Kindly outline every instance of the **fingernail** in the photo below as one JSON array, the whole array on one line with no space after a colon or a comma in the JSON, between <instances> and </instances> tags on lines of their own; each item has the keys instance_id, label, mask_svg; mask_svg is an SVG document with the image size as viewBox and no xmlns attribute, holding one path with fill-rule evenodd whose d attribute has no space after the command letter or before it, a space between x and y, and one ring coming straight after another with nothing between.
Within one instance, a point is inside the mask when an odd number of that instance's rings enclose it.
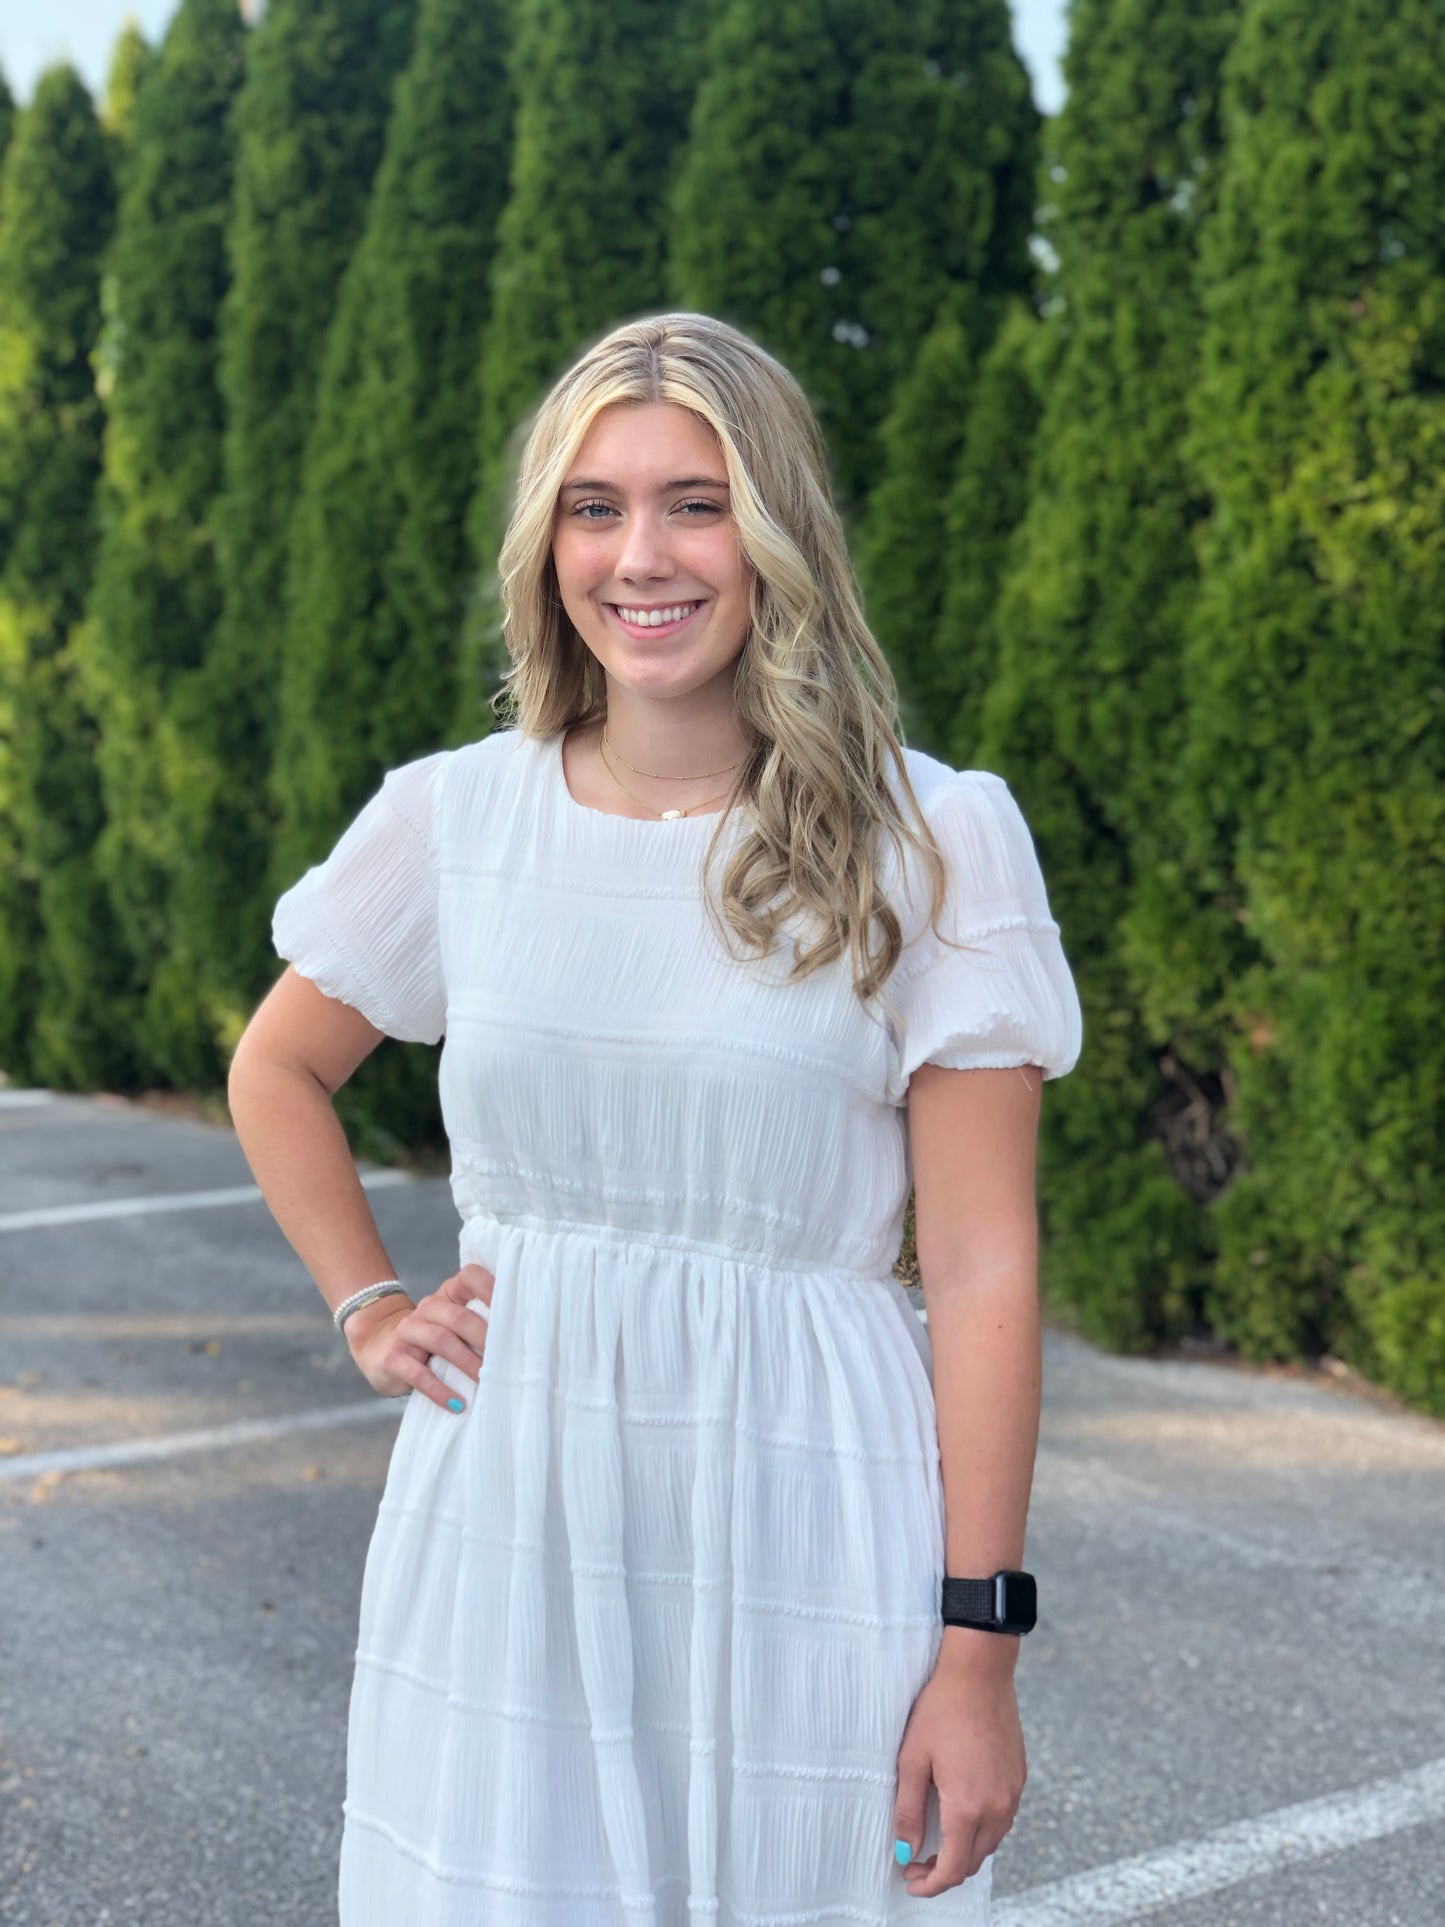
<instances>
[{"instance_id":1,"label":"fingernail","mask_svg":"<svg viewBox=\"0 0 1445 1927\"><path fill-rule=\"evenodd\" d=\"M901 1839L896 1839L894 1843L894 1857L898 1865L906 1866L912 1858L912 1848L910 1843Z\"/></svg>"},{"instance_id":2,"label":"fingernail","mask_svg":"<svg viewBox=\"0 0 1445 1927\"><path fill-rule=\"evenodd\" d=\"M458 1396L453 1396L448 1401L448 1408L455 1413L460 1413L464 1408L463 1402Z\"/></svg>"}]
</instances>

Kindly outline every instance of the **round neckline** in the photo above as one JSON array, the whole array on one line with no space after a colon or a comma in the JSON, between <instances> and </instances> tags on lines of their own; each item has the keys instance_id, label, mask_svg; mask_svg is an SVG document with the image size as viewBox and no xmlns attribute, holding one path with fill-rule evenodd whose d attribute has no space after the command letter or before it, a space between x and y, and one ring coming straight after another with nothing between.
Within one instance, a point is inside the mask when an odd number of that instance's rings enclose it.
<instances>
[{"instance_id":1,"label":"round neckline","mask_svg":"<svg viewBox=\"0 0 1445 1927\"><path fill-rule=\"evenodd\" d=\"M567 731L565 727L550 738L549 749L554 767L553 780L560 805L567 814L579 818L586 818L624 825L648 833L656 831L677 833L683 826L713 825L728 812L729 805L706 812L665 819L660 816L654 819L634 817L615 812L604 811L577 801L568 784L563 755L563 747ZM739 813L735 805L733 815Z\"/></svg>"}]
</instances>

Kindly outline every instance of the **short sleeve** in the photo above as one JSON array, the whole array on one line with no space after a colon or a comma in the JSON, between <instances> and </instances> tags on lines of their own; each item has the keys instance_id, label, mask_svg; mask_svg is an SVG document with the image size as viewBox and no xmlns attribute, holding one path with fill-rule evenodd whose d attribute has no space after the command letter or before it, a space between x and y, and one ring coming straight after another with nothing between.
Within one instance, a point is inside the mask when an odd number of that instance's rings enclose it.
<instances>
[{"instance_id":1,"label":"short sleeve","mask_svg":"<svg viewBox=\"0 0 1445 1927\"><path fill-rule=\"evenodd\" d=\"M446 1028L446 996L440 941L438 840L440 784L451 751L440 751L392 770L340 837L325 860L308 870L277 902L272 918L275 951L326 994L359 1010L378 1029L396 1040L436 1043Z\"/></svg>"},{"instance_id":2,"label":"short sleeve","mask_svg":"<svg viewBox=\"0 0 1445 1927\"><path fill-rule=\"evenodd\" d=\"M1082 1014L1073 977L1065 957L1030 830L1005 781L988 771L951 771L941 794L925 811L948 870L948 893L936 929L963 949L949 947L927 926L906 946L886 989L899 1017L890 1027L890 1102L905 1103L909 1077L927 1061L951 1068L996 1068L1039 1064L1046 1080L1062 1077L1074 1067L1082 1047Z\"/></svg>"}]
</instances>

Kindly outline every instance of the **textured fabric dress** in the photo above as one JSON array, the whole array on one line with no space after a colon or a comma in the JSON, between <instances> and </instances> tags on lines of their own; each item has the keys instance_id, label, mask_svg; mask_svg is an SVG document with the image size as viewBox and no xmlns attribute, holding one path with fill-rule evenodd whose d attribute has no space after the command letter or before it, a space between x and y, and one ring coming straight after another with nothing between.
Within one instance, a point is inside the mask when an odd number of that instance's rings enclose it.
<instances>
[{"instance_id":1,"label":"textured fabric dress","mask_svg":"<svg viewBox=\"0 0 1445 1927\"><path fill-rule=\"evenodd\" d=\"M395 768L333 847L276 905L273 940L297 970L396 1039L444 1043L439 1074L462 1262L496 1277L478 1382L437 1354L431 1367L468 1402L458 1417L414 1391L405 1402L365 1567L351 1701L339 1890L340 1927L987 1927L992 1865L935 1898L911 1897L892 1855L897 1753L909 1712L939 1653L945 1520L928 1335L893 1274L911 1180L905 1093L917 1065L1074 1067L1082 1018L1028 827L1004 781L907 750L910 778L949 863L948 950L925 928L923 886L882 850L880 864L910 940L889 983L897 1022L857 1002L844 960L788 987L789 946L762 963L729 957L704 909L702 862L716 817L637 821L581 806L566 787L560 745L508 731ZM925 1857L940 1843L936 1792L930 1792Z\"/></svg>"}]
</instances>

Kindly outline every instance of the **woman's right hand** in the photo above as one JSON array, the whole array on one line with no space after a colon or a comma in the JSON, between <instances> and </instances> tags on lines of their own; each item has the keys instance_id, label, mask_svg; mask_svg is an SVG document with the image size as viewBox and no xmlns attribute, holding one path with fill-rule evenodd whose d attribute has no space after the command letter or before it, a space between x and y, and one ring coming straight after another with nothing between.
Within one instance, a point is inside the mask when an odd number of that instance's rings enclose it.
<instances>
[{"instance_id":1,"label":"woman's right hand","mask_svg":"<svg viewBox=\"0 0 1445 1927\"><path fill-rule=\"evenodd\" d=\"M451 1386L430 1369L429 1359L436 1354L455 1364L475 1382L478 1378L488 1336L487 1320L467 1306L469 1301L479 1297L490 1307L495 1279L492 1273L475 1263L466 1265L414 1305L391 1294L349 1316L342 1329L357 1366L373 1389L386 1397L399 1397L416 1388L444 1409L455 1395Z\"/></svg>"}]
</instances>

